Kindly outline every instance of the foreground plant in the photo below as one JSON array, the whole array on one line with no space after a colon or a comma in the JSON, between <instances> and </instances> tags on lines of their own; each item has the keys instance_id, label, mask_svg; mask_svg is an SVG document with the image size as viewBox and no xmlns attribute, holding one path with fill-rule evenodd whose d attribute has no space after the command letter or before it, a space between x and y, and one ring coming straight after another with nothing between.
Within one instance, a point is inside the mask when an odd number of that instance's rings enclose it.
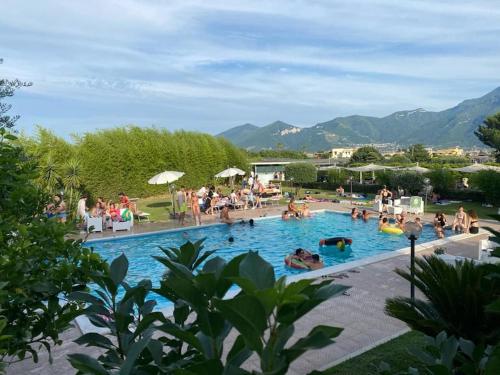
<instances>
[{"instance_id":1,"label":"foreground plant","mask_svg":"<svg viewBox=\"0 0 500 375\"><path fill-rule=\"evenodd\" d=\"M455 265L450 265L435 256L426 256L416 259L415 285L425 296L426 300L417 300L413 302L410 298L400 297L388 299L386 303L386 312L390 315L405 322L412 328L434 337L443 331L450 335L473 341L476 345L483 344L497 344L500 339L500 312L498 307L500 295L500 264L483 264L477 265L470 261L459 262ZM405 270L399 269L395 271L406 280L411 281L411 275Z\"/></svg>"},{"instance_id":2,"label":"foreground plant","mask_svg":"<svg viewBox=\"0 0 500 375\"><path fill-rule=\"evenodd\" d=\"M150 281L146 280L131 288L124 280L127 272L128 263L124 254L112 262L109 271L95 281L102 288L94 295L80 291L72 296L76 299L89 304L87 315L96 326L109 328L110 336L94 333L87 334L78 339L79 343L104 349L104 353L96 359L82 354L70 355L71 364L82 374L141 374L177 373L182 374L251 374L242 368L243 364L253 369L255 374L285 374L292 362L310 349L324 347L333 343L333 339L343 332L341 328L326 326L316 326L304 337L298 340L292 345L287 344L295 330L295 322L324 301L345 291L348 287L332 284L331 279L316 283L311 280L303 280L287 285L284 277L276 280L272 266L266 262L255 252L240 255L228 262L217 256L206 261L198 272L188 267L205 257L201 252L201 243L183 245L183 249L189 257L168 256L157 258L168 268L159 288L151 289ZM152 311L155 302L148 299L151 292L167 298L174 303L173 318L167 318L161 313ZM253 353L260 359L258 368L247 362ZM231 290L234 285L240 287L239 291ZM120 290L125 294L119 298Z\"/></svg>"},{"instance_id":3,"label":"foreground plant","mask_svg":"<svg viewBox=\"0 0 500 375\"><path fill-rule=\"evenodd\" d=\"M8 363L30 358L36 362L42 348L46 348L50 354L51 346L61 343L59 335L82 310L78 303L67 303L66 298L68 294L80 288L84 288L92 273L97 270L103 270L106 266L99 256L88 249L82 247L81 242L66 238L69 230L66 226L46 218L43 212L46 201L44 194L35 183L38 173L37 165L26 156L22 148L15 144L16 137L4 128L0 127L0 307L2 330L0 340L0 362Z\"/></svg>"}]
</instances>

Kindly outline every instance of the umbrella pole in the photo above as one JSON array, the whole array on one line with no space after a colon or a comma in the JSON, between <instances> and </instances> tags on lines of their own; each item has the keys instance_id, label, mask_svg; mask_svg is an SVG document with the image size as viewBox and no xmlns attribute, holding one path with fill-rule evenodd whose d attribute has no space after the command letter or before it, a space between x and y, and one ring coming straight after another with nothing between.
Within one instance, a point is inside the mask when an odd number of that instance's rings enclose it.
<instances>
[{"instance_id":1,"label":"umbrella pole","mask_svg":"<svg viewBox=\"0 0 500 375\"><path fill-rule=\"evenodd\" d=\"M173 192L171 187L170 185L171 199L172 206L174 219L174 221L176 217L175 208L174 197Z\"/></svg>"}]
</instances>

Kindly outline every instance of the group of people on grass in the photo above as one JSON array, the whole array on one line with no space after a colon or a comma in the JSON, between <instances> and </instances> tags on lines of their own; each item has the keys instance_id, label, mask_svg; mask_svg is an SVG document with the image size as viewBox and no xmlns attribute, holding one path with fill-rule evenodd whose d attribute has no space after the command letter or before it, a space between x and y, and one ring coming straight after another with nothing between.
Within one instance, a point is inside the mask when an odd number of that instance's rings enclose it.
<instances>
[{"instance_id":1,"label":"group of people on grass","mask_svg":"<svg viewBox=\"0 0 500 375\"><path fill-rule=\"evenodd\" d=\"M477 234L479 231L479 218L475 210L470 210L466 213L463 206L460 206L455 214L452 222L450 227L453 232L458 233L466 233ZM436 212L433 222L436 234L439 238L443 238L445 235L445 229L448 228L447 218L443 212Z\"/></svg>"}]
</instances>

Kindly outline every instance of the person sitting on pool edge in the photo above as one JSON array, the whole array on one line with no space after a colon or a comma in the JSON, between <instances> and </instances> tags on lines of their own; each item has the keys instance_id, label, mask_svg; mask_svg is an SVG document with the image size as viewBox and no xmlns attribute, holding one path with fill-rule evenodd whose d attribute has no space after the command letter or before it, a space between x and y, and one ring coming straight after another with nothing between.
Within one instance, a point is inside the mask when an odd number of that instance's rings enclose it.
<instances>
[{"instance_id":1,"label":"person sitting on pool edge","mask_svg":"<svg viewBox=\"0 0 500 375\"><path fill-rule=\"evenodd\" d=\"M303 261L308 267L312 270L320 269L324 267L324 264L322 260L321 262L320 256L317 254L313 254L310 258L310 259Z\"/></svg>"}]
</instances>

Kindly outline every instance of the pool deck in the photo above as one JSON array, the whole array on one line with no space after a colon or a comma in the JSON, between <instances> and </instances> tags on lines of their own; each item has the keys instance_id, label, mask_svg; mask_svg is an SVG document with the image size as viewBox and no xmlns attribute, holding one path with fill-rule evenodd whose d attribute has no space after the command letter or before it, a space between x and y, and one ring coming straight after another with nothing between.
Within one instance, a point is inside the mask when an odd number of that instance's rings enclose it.
<instances>
[{"instance_id":1,"label":"pool deck","mask_svg":"<svg viewBox=\"0 0 500 375\"><path fill-rule=\"evenodd\" d=\"M383 311L386 298L402 295L409 295L409 283L393 272L395 268L406 268L409 264L409 255L401 255L364 265L346 264L342 271L330 275L344 274L348 277L334 279L340 284L351 286L348 291L349 295L335 297L319 306L297 322L294 340L308 333L312 327L319 324L343 327L343 331L334 344L324 349L311 351L292 364L288 374L305 374L315 370L323 370L350 357L358 354L407 331L406 325L400 321L387 316ZM79 352L97 356L98 350L79 346L72 342L81 335L80 329L76 326L63 333L64 344L53 349L54 364L50 366L45 350L39 351L40 360L38 364L34 364L28 360L11 366L7 370L8 375L26 374L51 375L74 374L75 372L66 359L67 354ZM440 245L436 245L422 250L418 255L431 253L435 247L445 247L447 252L454 255L471 256L476 255L479 240L487 238L485 233ZM270 216L281 214L282 206L257 210L238 211L233 217L247 219L263 215ZM134 234L175 228L175 226L158 225L151 223L134 227ZM328 203L313 203L310 209L324 209L346 211L351 207ZM251 358L244 367L253 368L258 364L255 358ZM110 237L106 231L103 235L99 234L91 235L92 238ZM424 222L432 220L432 215L423 215ZM499 225L488 222L490 226L499 228Z\"/></svg>"}]
</instances>

